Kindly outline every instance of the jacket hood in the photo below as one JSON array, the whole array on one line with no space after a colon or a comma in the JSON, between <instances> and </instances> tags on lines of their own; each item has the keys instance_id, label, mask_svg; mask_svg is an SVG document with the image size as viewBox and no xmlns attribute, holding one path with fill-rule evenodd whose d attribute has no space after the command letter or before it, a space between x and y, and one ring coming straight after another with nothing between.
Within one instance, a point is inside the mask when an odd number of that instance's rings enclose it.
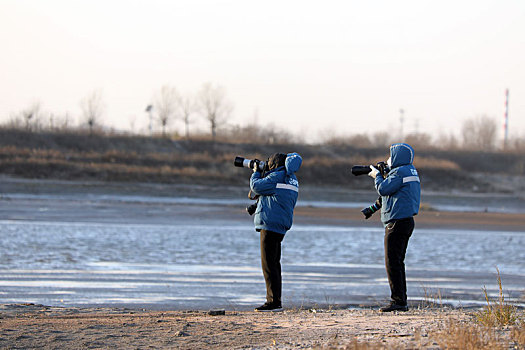
<instances>
[{"instance_id":1,"label":"jacket hood","mask_svg":"<svg viewBox=\"0 0 525 350\"><path fill-rule=\"evenodd\" d=\"M286 175L291 175L298 171L302 163L302 159L300 155L297 153L288 153L285 162Z\"/></svg>"},{"instance_id":2,"label":"jacket hood","mask_svg":"<svg viewBox=\"0 0 525 350\"><path fill-rule=\"evenodd\" d=\"M390 150L390 154L392 166L390 167L395 168L400 166L412 164L414 159L414 149L409 145L405 143L397 143L391 145Z\"/></svg>"}]
</instances>

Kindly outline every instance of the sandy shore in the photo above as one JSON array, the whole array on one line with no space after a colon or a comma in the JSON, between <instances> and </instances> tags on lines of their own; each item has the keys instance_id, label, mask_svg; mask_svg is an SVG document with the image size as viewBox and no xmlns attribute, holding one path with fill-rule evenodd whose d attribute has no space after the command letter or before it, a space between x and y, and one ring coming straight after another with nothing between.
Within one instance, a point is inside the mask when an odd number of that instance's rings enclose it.
<instances>
[{"instance_id":1,"label":"sandy shore","mask_svg":"<svg viewBox=\"0 0 525 350\"><path fill-rule=\"evenodd\" d=\"M431 211L423 210L415 217L416 224L416 228L435 228L450 229L508 231L525 232L525 214L521 213L474 212ZM380 215L376 214L368 220L364 220L360 211L355 209L339 208L328 208L296 207L294 214L294 218L295 222L306 223L320 223L343 224L355 226L381 226Z\"/></svg>"},{"instance_id":2,"label":"sandy shore","mask_svg":"<svg viewBox=\"0 0 525 350\"><path fill-rule=\"evenodd\" d=\"M525 345L524 326L497 327L495 332L477 327L475 321L476 311L441 308L414 310L402 313L382 313L372 310L327 310L311 309L307 310L289 309L279 313L263 313L228 311L215 316L208 311L153 311L122 309L56 308L30 304L0 305L0 347L22 349L34 348L47 349L144 349L148 348L163 349L423 349L478 348L482 345L487 349L523 349ZM524 318L522 311L518 316Z\"/></svg>"},{"instance_id":3,"label":"sandy shore","mask_svg":"<svg viewBox=\"0 0 525 350\"><path fill-rule=\"evenodd\" d=\"M286 310L281 313L263 313L226 311L224 315L211 316L207 311L177 311L155 312L141 310L54 308L37 305L5 305L0 308L0 348L78 349L119 348L161 348L194 349L212 348L285 349L330 348L342 347L359 342L386 348L440 348L433 334L447 325L450 320L469 321L473 317L471 313L459 310L439 309L412 310L405 313L382 314L373 310Z\"/></svg>"}]
</instances>

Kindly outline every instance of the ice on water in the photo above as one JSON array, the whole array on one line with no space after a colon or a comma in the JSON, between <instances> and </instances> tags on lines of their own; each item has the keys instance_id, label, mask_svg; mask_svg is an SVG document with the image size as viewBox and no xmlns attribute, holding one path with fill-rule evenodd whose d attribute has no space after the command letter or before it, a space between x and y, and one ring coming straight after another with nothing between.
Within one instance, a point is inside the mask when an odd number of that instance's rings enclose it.
<instances>
[{"instance_id":1,"label":"ice on water","mask_svg":"<svg viewBox=\"0 0 525 350\"><path fill-rule=\"evenodd\" d=\"M69 222L0 221L0 294L3 302L33 302L51 305L142 305L150 307L181 309L215 307L241 308L263 301L265 292L260 266L259 237L248 222L224 222L213 219L202 219L198 224L174 223L169 225L143 224L120 224ZM389 294L384 268L383 231L381 227L373 228L333 226L295 225L283 242L283 298L290 304L372 304L384 300ZM483 302L482 286L496 289L495 266L499 268L504 277L504 285L511 298L518 298L524 287L525 233L515 232L416 229L410 242L406 258L409 295L416 300L429 290L439 291L443 298L456 303Z\"/></svg>"}]
</instances>

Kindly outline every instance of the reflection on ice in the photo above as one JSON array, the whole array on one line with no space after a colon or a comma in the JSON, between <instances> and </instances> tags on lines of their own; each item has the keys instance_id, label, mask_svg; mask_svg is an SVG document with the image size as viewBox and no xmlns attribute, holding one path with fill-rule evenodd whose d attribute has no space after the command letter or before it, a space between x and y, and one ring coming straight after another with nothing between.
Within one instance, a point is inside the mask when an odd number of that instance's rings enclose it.
<instances>
[{"instance_id":1,"label":"reflection on ice","mask_svg":"<svg viewBox=\"0 0 525 350\"><path fill-rule=\"evenodd\" d=\"M50 288L56 288L89 289L109 288L128 289L136 289L151 286L160 283L132 283L120 281L104 282L61 280L51 280L33 279L31 280L4 280L0 281L0 287L10 287L14 286L19 287L27 287Z\"/></svg>"},{"instance_id":2,"label":"reflection on ice","mask_svg":"<svg viewBox=\"0 0 525 350\"><path fill-rule=\"evenodd\" d=\"M213 222L202 220L196 225L183 224L157 225L0 221L0 293L4 302L32 302L53 305L88 305L103 304L186 309L216 307L237 308L264 301L265 289L260 265L259 238L248 223L230 224L216 229ZM374 304L382 302L389 294L384 268L383 231L381 227L371 228L332 226L297 225L287 234L283 244L283 297L288 304L323 304L328 299L335 304ZM484 303L482 287L487 286L490 293L497 293L495 266L500 268L504 286L510 300L519 300L524 288L525 234L518 232L502 232L457 230L417 229L410 242L406 260L409 295L415 299L423 297L425 288L439 289L444 298L459 303Z\"/></svg>"},{"instance_id":3,"label":"reflection on ice","mask_svg":"<svg viewBox=\"0 0 525 350\"><path fill-rule=\"evenodd\" d=\"M107 269L107 271L102 271L102 273L119 273L119 271L125 271L129 274L141 274L152 271L162 271L163 273L178 272L190 272L194 273L205 272L220 272L218 271L227 272L244 271L247 273L251 271L259 271L257 268L249 266L241 266L211 265L200 265L196 264L192 265L170 264L136 264L111 261L104 262L91 262L87 265L102 269Z\"/></svg>"}]
</instances>

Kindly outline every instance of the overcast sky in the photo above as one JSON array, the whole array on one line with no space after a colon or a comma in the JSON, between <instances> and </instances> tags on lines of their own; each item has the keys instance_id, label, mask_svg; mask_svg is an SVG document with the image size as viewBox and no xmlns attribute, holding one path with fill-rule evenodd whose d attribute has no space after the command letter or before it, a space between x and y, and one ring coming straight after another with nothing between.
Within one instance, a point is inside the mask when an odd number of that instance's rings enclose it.
<instances>
[{"instance_id":1,"label":"overcast sky","mask_svg":"<svg viewBox=\"0 0 525 350\"><path fill-rule=\"evenodd\" d=\"M79 118L81 99L96 89L101 90L106 104L105 125L129 130L133 119L136 130L147 125L146 106L162 85L170 84L184 94L195 93L206 81L223 86L234 106L231 123L244 125L257 119L260 124L272 123L292 132L314 137L318 132L339 134L399 130L399 109L405 109L404 132L419 131L434 134L456 132L464 119L484 115L497 119L498 125L503 125L505 88L510 90L510 135L525 135L525 0L387 1L250 1L174 0L170 1L70 0L0 0L0 121L6 121L14 114L38 100L44 110L59 114L67 112ZM172 128L182 131L182 123L176 122Z\"/></svg>"}]
</instances>

